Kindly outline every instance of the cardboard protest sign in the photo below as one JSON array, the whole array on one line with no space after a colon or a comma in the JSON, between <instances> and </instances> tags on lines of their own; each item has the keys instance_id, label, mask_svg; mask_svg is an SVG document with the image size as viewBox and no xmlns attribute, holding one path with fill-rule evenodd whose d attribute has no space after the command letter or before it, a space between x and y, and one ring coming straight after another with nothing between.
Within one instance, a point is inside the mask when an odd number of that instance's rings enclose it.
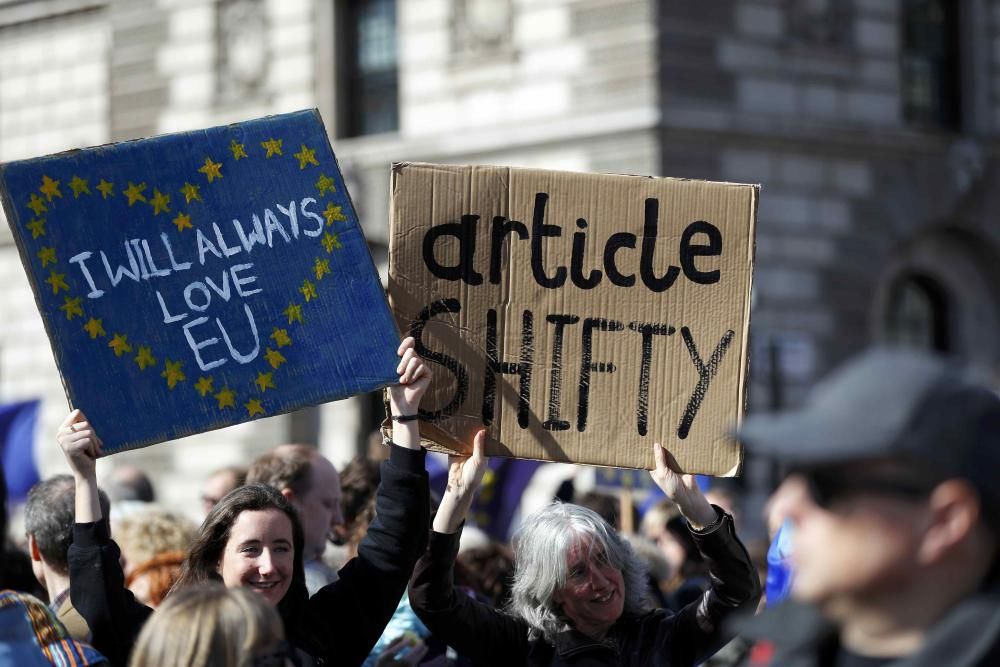
<instances>
[{"instance_id":1,"label":"cardboard protest sign","mask_svg":"<svg viewBox=\"0 0 1000 667\"><path fill-rule=\"evenodd\" d=\"M0 186L4 207L47 330L71 405L82 408L101 434L107 451L130 449L376 389L396 381L398 334L320 117L316 111L305 111L220 127L74 151L0 166Z\"/></svg>"},{"instance_id":2,"label":"cardboard protest sign","mask_svg":"<svg viewBox=\"0 0 1000 667\"><path fill-rule=\"evenodd\" d=\"M720 475L736 473L742 450L726 434L742 414L747 373L747 342L757 186L684 180L570 173L497 167L398 164L393 167L390 254L390 302L401 329L418 338L418 352L431 362L436 376L423 402L424 436L453 450L468 451L474 431L486 423L490 437L489 454L636 468L654 468L652 442L664 443L686 471Z\"/></svg>"}]
</instances>

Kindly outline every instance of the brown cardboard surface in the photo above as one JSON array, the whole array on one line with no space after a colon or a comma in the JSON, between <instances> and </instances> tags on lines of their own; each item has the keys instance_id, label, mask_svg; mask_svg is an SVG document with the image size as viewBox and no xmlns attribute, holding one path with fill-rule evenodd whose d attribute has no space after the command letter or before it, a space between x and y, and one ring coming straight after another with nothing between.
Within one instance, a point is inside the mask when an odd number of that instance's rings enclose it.
<instances>
[{"instance_id":1,"label":"brown cardboard surface","mask_svg":"<svg viewBox=\"0 0 1000 667\"><path fill-rule=\"evenodd\" d=\"M741 449L727 434L742 416L745 399L750 293L758 186L689 180L575 173L498 167L401 163L392 166L389 300L401 330L418 337L418 348L436 375L423 404L422 434L447 449L468 452L474 431L486 423L489 435L488 454L634 468L653 468L652 442L666 445L684 471L718 475L735 475L741 465Z\"/></svg>"}]
</instances>

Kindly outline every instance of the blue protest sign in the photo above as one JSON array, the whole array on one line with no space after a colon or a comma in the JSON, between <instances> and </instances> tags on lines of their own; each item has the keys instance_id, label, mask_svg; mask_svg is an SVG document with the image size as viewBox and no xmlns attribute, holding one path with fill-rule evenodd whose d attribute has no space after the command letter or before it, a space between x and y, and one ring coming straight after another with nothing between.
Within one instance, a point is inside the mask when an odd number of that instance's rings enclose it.
<instances>
[{"instance_id":1,"label":"blue protest sign","mask_svg":"<svg viewBox=\"0 0 1000 667\"><path fill-rule=\"evenodd\" d=\"M395 381L399 337L319 113L304 111L225 126L75 151L0 165L0 194L72 405L83 409L113 453L376 389Z\"/></svg>"}]
</instances>

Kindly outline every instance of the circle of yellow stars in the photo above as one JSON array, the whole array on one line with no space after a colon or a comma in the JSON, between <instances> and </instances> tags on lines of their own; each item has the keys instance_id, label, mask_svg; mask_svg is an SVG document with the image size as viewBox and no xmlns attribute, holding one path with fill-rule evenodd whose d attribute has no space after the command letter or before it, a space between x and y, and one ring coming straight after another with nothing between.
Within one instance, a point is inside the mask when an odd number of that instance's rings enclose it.
<instances>
[{"instance_id":1,"label":"circle of yellow stars","mask_svg":"<svg viewBox=\"0 0 1000 667\"><path fill-rule=\"evenodd\" d=\"M180 234L194 227L190 213L181 210L173 212L171 194L145 182L128 180L122 190L112 181L101 177L92 189L90 179L72 174L67 185L74 199L99 194L103 201L121 195L130 208L139 203L148 204L154 217L173 215L171 222ZM25 205L34 215L24 224L34 241L47 236L46 217L57 200L63 199L62 181L43 174L37 193L31 193ZM252 384L261 395L277 388L274 372L288 361L281 351L294 343L288 328L274 327L268 339L274 344L266 347L263 358L271 370L258 372ZM117 358L130 359L142 373L160 363L149 345L130 343L127 334L113 331L107 346ZM85 317L82 297L65 294L58 308L68 320L87 318L81 329L93 340L109 338L103 318ZM54 247L42 245L35 254L43 270L52 265L44 282L55 296L72 290L65 273L57 270L58 258ZM220 410L238 407L238 394L226 384L216 391L214 376L200 376L192 386L201 398L212 396ZM316 257L310 269L310 276L304 280L298 290L304 303L309 303L319 297L317 284L332 273L329 257ZM170 390L187 381L182 362L165 358L159 375ZM207 155L197 170L209 185L224 178L223 163ZM185 181L179 192L185 206L204 202L201 184ZM298 152L292 154L301 170L320 166L313 149L301 142ZM264 159L284 157L284 139L271 137L260 143ZM341 205L328 201L322 213L327 228L347 219ZM320 198L337 193L336 180L321 171L315 185ZM305 323L302 304L292 301L283 312L288 326ZM331 229L326 229L320 240L327 256L343 247L337 233ZM262 399L250 397L243 405L249 417L267 415ZM250 157L244 144L233 137L228 147L234 162Z\"/></svg>"}]
</instances>

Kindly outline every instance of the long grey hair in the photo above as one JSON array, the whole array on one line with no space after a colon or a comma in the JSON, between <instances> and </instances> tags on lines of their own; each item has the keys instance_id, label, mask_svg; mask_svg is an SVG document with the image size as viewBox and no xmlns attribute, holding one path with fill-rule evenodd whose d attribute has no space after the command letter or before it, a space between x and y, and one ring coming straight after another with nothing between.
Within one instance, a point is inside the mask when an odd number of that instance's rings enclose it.
<instances>
[{"instance_id":1,"label":"long grey hair","mask_svg":"<svg viewBox=\"0 0 1000 667\"><path fill-rule=\"evenodd\" d=\"M625 587L623 615L640 615L651 608L647 595L646 568L625 539L594 511L580 506L555 502L524 518L514 539L515 567L511 599L507 612L525 621L531 628L529 635L531 639L543 638L551 642L557 634L570 628L570 622L554 599L555 595L568 581L568 555L574 544L589 537L592 550L604 551L609 563L622 572Z\"/></svg>"}]
</instances>

